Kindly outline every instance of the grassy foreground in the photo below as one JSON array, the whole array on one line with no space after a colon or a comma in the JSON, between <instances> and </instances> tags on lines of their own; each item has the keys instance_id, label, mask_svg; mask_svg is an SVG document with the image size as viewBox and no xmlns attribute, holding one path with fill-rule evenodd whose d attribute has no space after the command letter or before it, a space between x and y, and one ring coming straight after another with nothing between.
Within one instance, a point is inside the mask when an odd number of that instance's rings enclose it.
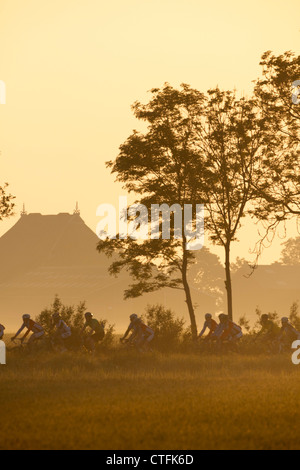
<instances>
[{"instance_id":1,"label":"grassy foreground","mask_svg":"<svg viewBox=\"0 0 300 470\"><path fill-rule=\"evenodd\" d=\"M202 357L184 354L161 355L157 353L141 356L121 350L97 357L69 354L61 356L52 353L38 359L27 357L8 357L8 364L0 367L0 398L1 404L0 449L90 449L123 450L153 449L300 449L300 435L299 431L300 413L299 399L300 393L300 366L292 365L290 356L258 357L233 356L219 357Z\"/></svg>"}]
</instances>

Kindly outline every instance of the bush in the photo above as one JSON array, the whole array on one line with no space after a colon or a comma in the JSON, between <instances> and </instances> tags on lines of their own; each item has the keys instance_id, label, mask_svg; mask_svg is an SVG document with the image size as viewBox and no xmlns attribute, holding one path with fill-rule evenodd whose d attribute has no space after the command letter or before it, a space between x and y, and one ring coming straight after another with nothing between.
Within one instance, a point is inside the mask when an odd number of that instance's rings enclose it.
<instances>
[{"instance_id":1,"label":"bush","mask_svg":"<svg viewBox=\"0 0 300 470\"><path fill-rule=\"evenodd\" d=\"M152 306L148 305L145 314L145 320L148 326L154 330L155 334L153 342L155 348L164 351L174 349L179 346L184 334L184 320L175 317L175 313L161 305L160 304Z\"/></svg>"},{"instance_id":2,"label":"bush","mask_svg":"<svg viewBox=\"0 0 300 470\"><path fill-rule=\"evenodd\" d=\"M87 310L85 301L79 303L76 307L63 305L61 299L56 295L53 303L49 308L45 308L36 318L37 323L43 326L46 334L50 334L55 330L55 326L53 325L52 316L55 312L59 313L62 319L72 330L72 336L70 339L70 344L78 346L80 343L81 331L85 323L85 319L84 315ZM114 340L114 326L109 324L107 320L98 319L100 323L103 323L105 331L105 336L101 344L104 348L110 346Z\"/></svg>"},{"instance_id":3,"label":"bush","mask_svg":"<svg viewBox=\"0 0 300 470\"><path fill-rule=\"evenodd\" d=\"M299 331L300 331L300 323L299 306L298 302L293 302L290 308L290 310L289 315L283 314L285 315L280 315L276 312L268 312L269 317L276 325L280 327L281 325L280 318L284 316L288 317L292 325ZM257 307L255 311L256 314L258 318L256 323L254 327L254 331L258 331L261 328L260 321L262 313L260 309Z\"/></svg>"},{"instance_id":4,"label":"bush","mask_svg":"<svg viewBox=\"0 0 300 470\"><path fill-rule=\"evenodd\" d=\"M86 311L86 306L85 302L80 302L77 307L63 305L59 297L56 295L53 303L50 308L46 308L36 317L36 321L41 325L42 325L46 333L49 334L54 330L54 327L52 319L52 315L57 312L66 323L69 326L74 330L81 330L85 322L84 314Z\"/></svg>"},{"instance_id":5,"label":"bush","mask_svg":"<svg viewBox=\"0 0 300 470\"><path fill-rule=\"evenodd\" d=\"M250 333L251 328L249 319L247 319L246 315L242 315L239 319L238 321L238 325L243 329L247 332L245 333Z\"/></svg>"},{"instance_id":6,"label":"bush","mask_svg":"<svg viewBox=\"0 0 300 470\"><path fill-rule=\"evenodd\" d=\"M299 307L298 302L293 302L293 303L290 308L290 312L289 319L290 321L297 330L300 331L300 324Z\"/></svg>"},{"instance_id":7,"label":"bush","mask_svg":"<svg viewBox=\"0 0 300 470\"><path fill-rule=\"evenodd\" d=\"M263 313L262 312L259 308L260 307L256 307L255 311L257 318L257 320L254 326L252 333L254 333L258 332L261 328L261 317ZM275 311L273 312L268 312L269 318L271 320L279 327L280 326L280 322L278 313Z\"/></svg>"},{"instance_id":8,"label":"bush","mask_svg":"<svg viewBox=\"0 0 300 470\"><path fill-rule=\"evenodd\" d=\"M100 345L101 349L107 349L112 346L115 340L114 329L115 331L114 325L107 323L109 322L105 319L99 319L97 318L98 321L103 324L104 330L105 330L105 334L104 338L101 342Z\"/></svg>"}]
</instances>

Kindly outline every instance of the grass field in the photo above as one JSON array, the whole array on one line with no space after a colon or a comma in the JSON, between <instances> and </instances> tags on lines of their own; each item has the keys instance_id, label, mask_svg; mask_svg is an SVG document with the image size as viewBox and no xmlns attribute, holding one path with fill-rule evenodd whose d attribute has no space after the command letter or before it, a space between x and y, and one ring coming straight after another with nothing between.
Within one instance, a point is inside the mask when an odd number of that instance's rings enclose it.
<instances>
[{"instance_id":1,"label":"grass field","mask_svg":"<svg viewBox=\"0 0 300 470\"><path fill-rule=\"evenodd\" d=\"M257 357L237 356L211 357L183 354L162 355L157 353L141 356L133 352L115 351L95 357L79 354L57 355L50 353L38 359L30 357L8 357L7 366L0 366L1 389L0 394L1 406L0 449L93 449L120 450L159 449L163 450L208 449L300 449L300 405L300 366L292 365L290 356Z\"/></svg>"}]
</instances>

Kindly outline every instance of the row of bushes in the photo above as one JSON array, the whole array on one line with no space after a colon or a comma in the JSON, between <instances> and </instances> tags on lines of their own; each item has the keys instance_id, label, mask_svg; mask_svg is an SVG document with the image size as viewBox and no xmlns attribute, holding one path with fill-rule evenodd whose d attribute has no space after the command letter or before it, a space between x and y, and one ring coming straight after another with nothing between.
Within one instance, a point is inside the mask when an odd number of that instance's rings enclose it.
<instances>
[{"instance_id":1,"label":"row of bushes","mask_svg":"<svg viewBox=\"0 0 300 470\"><path fill-rule=\"evenodd\" d=\"M174 313L170 310L160 305L146 307L146 312L142 316L143 321L155 331L155 348L162 350L170 350L186 343L191 339L190 329L185 327L185 320L176 318ZM60 298L56 296L51 306L45 309L34 319L43 326L47 334L51 334L54 327L52 317L54 313L58 312L63 320L72 328L72 336L74 344L78 343L79 336L85 322L84 314L87 310L85 302L81 302L76 306L71 305L67 306L63 304ZM106 348L111 347L117 343L117 336L115 333L115 325L110 324L107 319L101 318L96 319L104 324L105 332L105 337L101 344L102 348Z\"/></svg>"},{"instance_id":2,"label":"row of bushes","mask_svg":"<svg viewBox=\"0 0 300 470\"><path fill-rule=\"evenodd\" d=\"M155 331L154 347L158 350L163 351L181 349L186 348L191 342L191 333L190 329L182 318L177 318L174 312L167 308L161 305L147 306L147 307L142 317L143 321ZM87 311L85 302L81 302L76 306L65 306L57 295L53 303L50 307L45 309L37 316L36 321L42 325L47 333L51 333L53 328L52 317L53 313L59 312L62 318L72 329L72 335L74 342L78 339L85 321L84 314ZM105 325L105 336L101 347L108 348L116 344L115 326L109 323L107 319L96 318ZM244 333L251 335L255 334L260 327L259 323L262 312L257 308L256 310L257 320L252 328L248 319L244 316L240 318L238 322L243 329ZM292 324L300 331L300 324L299 307L297 303L293 303L290 309L290 313L289 317ZM270 318L280 326L280 316L275 312L269 312Z\"/></svg>"}]
</instances>

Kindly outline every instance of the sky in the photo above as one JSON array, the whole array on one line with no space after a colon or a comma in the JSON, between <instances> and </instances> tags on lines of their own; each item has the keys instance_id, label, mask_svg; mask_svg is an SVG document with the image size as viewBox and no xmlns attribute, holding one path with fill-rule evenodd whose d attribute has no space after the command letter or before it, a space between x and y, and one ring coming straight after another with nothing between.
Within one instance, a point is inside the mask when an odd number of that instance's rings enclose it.
<instances>
[{"instance_id":1,"label":"sky","mask_svg":"<svg viewBox=\"0 0 300 470\"><path fill-rule=\"evenodd\" d=\"M98 220L95 209L102 203L118 204L118 196L126 194L105 166L105 162L117 156L119 147L133 131L141 126L132 115L131 106L136 100L147 102L150 88L161 87L166 81L176 87L185 82L203 92L217 85L224 89L236 89L241 95L251 94L253 80L260 75L259 61L263 51L272 50L276 55L288 50L300 54L299 0L217 0L213 2L198 0L114 0L108 2L99 0L0 0L0 79L6 83L6 105L0 105L0 183L9 182L11 191L16 197L16 215L0 223L0 236L8 230L18 219L24 201L28 212L51 214L73 211L78 200L83 220L95 231ZM257 239L257 227L248 221L240 233L240 242L234 244L232 255L251 259L249 252ZM264 251L261 262L270 263L279 258L282 239L277 237L271 248ZM289 228L287 236L296 236L296 231L293 223Z\"/></svg>"}]
</instances>

